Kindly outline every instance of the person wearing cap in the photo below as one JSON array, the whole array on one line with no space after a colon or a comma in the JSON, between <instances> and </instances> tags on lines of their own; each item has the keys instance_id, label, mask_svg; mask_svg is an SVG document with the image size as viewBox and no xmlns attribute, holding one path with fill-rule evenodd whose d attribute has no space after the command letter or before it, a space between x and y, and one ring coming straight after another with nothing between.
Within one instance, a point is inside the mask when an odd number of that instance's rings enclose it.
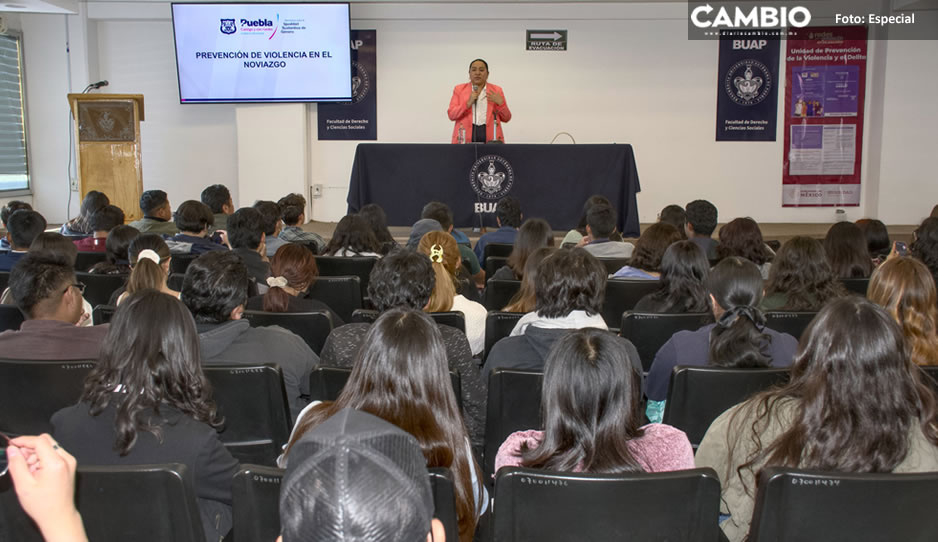
<instances>
[{"instance_id":1,"label":"person wearing cap","mask_svg":"<svg viewBox=\"0 0 938 542\"><path fill-rule=\"evenodd\" d=\"M280 491L280 513L281 533L277 542L308 542L329 540L410 541L445 542L445 530L442 522L434 517L434 502L425 460L419 444L413 436L376 416L346 407L312 429L294 444L290 463L285 472Z\"/></svg>"}]
</instances>

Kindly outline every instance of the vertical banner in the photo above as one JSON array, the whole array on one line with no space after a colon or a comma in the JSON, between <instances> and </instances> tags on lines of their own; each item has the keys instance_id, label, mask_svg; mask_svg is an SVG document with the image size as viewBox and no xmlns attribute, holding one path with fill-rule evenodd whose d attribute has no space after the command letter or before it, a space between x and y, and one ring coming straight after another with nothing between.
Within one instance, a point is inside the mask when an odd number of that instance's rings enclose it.
<instances>
[{"instance_id":1,"label":"vertical banner","mask_svg":"<svg viewBox=\"0 0 938 542\"><path fill-rule=\"evenodd\" d=\"M783 206L860 206L860 174L863 131L865 80L867 53L867 28L862 25L833 27L803 28L789 33L786 72L783 175Z\"/></svg>"},{"instance_id":2,"label":"vertical banner","mask_svg":"<svg viewBox=\"0 0 938 542\"><path fill-rule=\"evenodd\" d=\"M769 36L747 37L745 31L722 30L719 42L719 74L717 96L716 141L776 141L780 41L777 31L771 31Z\"/></svg>"},{"instance_id":3,"label":"vertical banner","mask_svg":"<svg viewBox=\"0 0 938 542\"><path fill-rule=\"evenodd\" d=\"M318 140L377 140L376 111L376 30L351 30L352 103L318 103Z\"/></svg>"}]
</instances>

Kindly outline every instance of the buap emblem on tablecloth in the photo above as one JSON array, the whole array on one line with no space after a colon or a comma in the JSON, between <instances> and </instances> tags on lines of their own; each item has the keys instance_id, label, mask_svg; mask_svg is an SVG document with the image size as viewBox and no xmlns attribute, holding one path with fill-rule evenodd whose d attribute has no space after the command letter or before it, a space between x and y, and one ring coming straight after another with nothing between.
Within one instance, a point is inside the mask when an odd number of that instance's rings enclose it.
<instances>
[{"instance_id":1,"label":"buap emblem on tablecloth","mask_svg":"<svg viewBox=\"0 0 938 542\"><path fill-rule=\"evenodd\" d=\"M486 155L477 159L470 170L470 182L473 189L480 197L487 199L500 199L509 193L514 181L514 176L511 164L503 157L496 155Z\"/></svg>"},{"instance_id":2,"label":"buap emblem on tablecloth","mask_svg":"<svg viewBox=\"0 0 938 542\"><path fill-rule=\"evenodd\" d=\"M772 87L772 74L766 65L754 59L744 59L733 64L726 73L724 81L724 89L734 103L745 106L752 106L760 103L767 98Z\"/></svg>"}]
</instances>

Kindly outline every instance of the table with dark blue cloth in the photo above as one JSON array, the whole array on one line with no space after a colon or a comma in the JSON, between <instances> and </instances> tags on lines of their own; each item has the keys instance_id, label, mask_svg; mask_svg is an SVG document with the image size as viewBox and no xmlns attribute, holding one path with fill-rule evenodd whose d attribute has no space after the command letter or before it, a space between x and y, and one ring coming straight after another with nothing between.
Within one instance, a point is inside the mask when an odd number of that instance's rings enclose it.
<instances>
[{"instance_id":1,"label":"table with dark blue cloth","mask_svg":"<svg viewBox=\"0 0 938 542\"><path fill-rule=\"evenodd\" d=\"M618 228L626 237L636 237L640 234L636 197L640 187L632 146L627 144L587 144L565 145L527 144L358 144L353 164L347 201L350 214L371 203L379 204L386 212L390 226L410 226L419 219L422 208L429 201L443 201L453 210L455 228L495 226L495 203L507 194L520 200L524 217L544 218L556 230L568 230L577 226L585 200L596 193L606 196L618 211Z\"/></svg>"}]
</instances>

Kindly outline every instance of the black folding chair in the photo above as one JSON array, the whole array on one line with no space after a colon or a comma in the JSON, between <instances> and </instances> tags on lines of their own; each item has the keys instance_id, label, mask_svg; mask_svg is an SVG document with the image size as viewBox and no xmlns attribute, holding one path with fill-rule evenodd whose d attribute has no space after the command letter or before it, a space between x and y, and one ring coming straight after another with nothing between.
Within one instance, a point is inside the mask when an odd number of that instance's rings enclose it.
<instances>
[{"instance_id":1,"label":"black folding chair","mask_svg":"<svg viewBox=\"0 0 938 542\"><path fill-rule=\"evenodd\" d=\"M288 330L301 337L318 356L326 340L333 328L331 319L327 311L317 311L298 313L279 313L249 310L245 310L243 314L252 327L279 326Z\"/></svg>"},{"instance_id":2,"label":"black folding chair","mask_svg":"<svg viewBox=\"0 0 938 542\"><path fill-rule=\"evenodd\" d=\"M765 313L767 327L773 330L791 335L796 339L800 339L801 335L806 328L817 314L817 312L774 311L770 311Z\"/></svg>"},{"instance_id":3,"label":"black folding chair","mask_svg":"<svg viewBox=\"0 0 938 542\"><path fill-rule=\"evenodd\" d=\"M458 519L455 501L455 490L453 478L450 469L443 467L428 468L434 504L434 518L438 519L443 523L447 540L458 541Z\"/></svg>"},{"instance_id":4,"label":"black folding chair","mask_svg":"<svg viewBox=\"0 0 938 542\"><path fill-rule=\"evenodd\" d=\"M0 292L4 291L7 287L9 283L10 271L0 271Z\"/></svg>"},{"instance_id":5,"label":"black folding chair","mask_svg":"<svg viewBox=\"0 0 938 542\"><path fill-rule=\"evenodd\" d=\"M19 330L20 326L25 320L24 316L17 306L13 305L0 305L0 332L8 330Z\"/></svg>"},{"instance_id":6,"label":"black folding chair","mask_svg":"<svg viewBox=\"0 0 938 542\"><path fill-rule=\"evenodd\" d=\"M232 484L233 537L235 542L246 541L274 541L280 535L279 496L285 470L279 468L252 464L242 464L240 470L235 474Z\"/></svg>"},{"instance_id":7,"label":"black folding chair","mask_svg":"<svg viewBox=\"0 0 938 542\"><path fill-rule=\"evenodd\" d=\"M320 276L308 290L308 296L324 303L336 313L346 323L352 321L352 315L355 310L363 308L363 296L359 276Z\"/></svg>"},{"instance_id":8,"label":"black folding chair","mask_svg":"<svg viewBox=\"0 0 938 542\"><path fill-rule=\"evenodd\" d=\"M76 272L76 281L85 285L85 290L83 296L93 307L99 305L108 305L113 292L123 287L127 278L127 275L111 275Z\"/></svg>"},{"instance_id":9,"label":"black folding chair","mask_svg":"<svg viewBox=\"0 0 938 542\"><path fill-rule=\"evenodd\" d=\"M55 412L78 402L83 390L84 379L95 365L92 361L64 361L60 362L36 361L0 360L0 395L3 399L3 406L0 410L0 431L7 434L26 435L36 435L44 432L51 433L52 429L50 418Z\"/></svg>"},{"instance_id":10,"label":"black folding chair","mask_svg":"<svg viewBox=\"0 0 938 542\"><path fill-rule=\"evenodd\" d=\"M486 283L483 303L487 310L492 311L500 311L509 303L511 299L520 289L521 281L514 280L489 279Z\"/></svg>"},{"instance_id":11,"label":"black folding chair","mask_svg":"<svg viewBox=\"0 0 938 542\"><path fill-rule=\"evenodd\" d=\"M601 310L602 316L610 330L617 332L622 320L622 316L624 312L632 310L639 300L646 295L655 291L661 286L658 280L625 279L611 279L607 282L603 306Z\"/></svg>"},{"instance_id":12,"label":"black folding chair","mask_svg":"<svg viewBox=\"0 0 938 542\"><path fill-rule=\"evenodd\" d=\"M99 305L94 307L92 314L92 320L94 325L98 325L105 324L110 322L117 307L110 305Z\"/></svg>"},{"instance_id":13,"label":"black folding chair","mask_svg":"<svg viewBox=\"0 0 938 542\"><path fill-rule=\"evenodd\" d=\"M188 267L200 254L172 254L170 265L170 274L177 273L183 275L185 274Z\"/></svg>"},{"instance_id":14,"label":"black folding chair","mask_svg":"<svg viewBox=\"0 0 938 542\"><path fill-rule=\"evenodd\" d=\"M370 257L345 257L323 256L315 256L320 277L329 276L358 276L360 283L360 291L362 300L367 297L367 290L370 274L378 258Z\"/></svg>"},{"instance_id":15,"label":"black folding chair","mask_svg":"<svg viewBox=\"0 0 938 542\"><path fill-rule=\"evenodd\" d=\"M774 467L761 470L749 538L753 542L804 542L820 540L831 542L890 540L909 542L935 541L938 531L938 520L932 500L938 492L938 472L904 474L882 473L838 473Z\"/></svg>"},{"instance_id":16,"label":"black folding chair","mask_svg":"<svg viewBox=\"0 0 938 542\"><path fill-rule=\"evenodd\" d=\"M281 369L274 364L243 365L226 364L202 366L205 375L212 385L214 398L220 412L225 418L225 428L218 436L231 454L241 462L274 466L284 444L288 441L292 425Z\"/></svg>"},{"instance_id":17,"label":"black folding chair","mask_svg":"<svg viewBox=\"0 0 938 542\"><path fill-rule=\"evenodd\" d=\"M559 472L512 467L498 471L495 486L494 537L495 542L526 540L559 540L718 541L718 522L720 495L720 484L716 473L710 468L658 473L596 474Z\"/></svg>"},{"instance_id":18,"label":"black folding chair","mask_svg":"<svg viewBox=\"0 0 938 542\"><path fill-rule=\"evenodd\" d=\"M497 311L489 311L486 318L485 340L485 344L483 356L483 363L498 340L509 336L517 323L524 314L522 313L513 313Z\"/></svg>"},{"instance_id":19,"label":"black folding chair","mask_svg":"<svg viewBox=\"0 0 938 542\"><path fill-rule=\"evenodd\" d=\"M514 245L511 243L486 243L486 244L483 250L483 259L487 259L490 257L496 257L507 258L512 252Z\"/></svg>"},{"instance_id":20,"label":"black folding chair","mask_svg":"<svg viewBox=\"0 0 938 542\"><path fill-rule=\"evenodd\" d=\"M498 269L507 265L508 257L491 256L486 258L485 263L485 269L486 277L490 277L494 275ZM486 249L489 248L487 244Z\"/></svg>"},{"instance_id":21,"label":"black folding chair","mask_svg":"<svg viewBox=\"0 0 938 542\"><path fill-rule=\"evenodd\" d=\"M870 278L840 278L838 279L848 292L854 293L865 297L868 289Z\"/></svg>"},{"instance_id":22,"label":"black folding chair","mask_svg":"<svg viewBox=\"0 0 938 542\"><path fill-rule=\"evenodd\" d=\"M74 267L77 272L86 272L97 263L106 261L107 252L78 252Z\"/></svg>"},{"instance_id":23,"label":"black folding chair","mask_svg":"<svg viewBox=\"0 0 938 542\"><path fill-rule=\"evenodd\" d=\"M516 431L541 428L541 392L543 373L498 368L493 370L489 377L483 459L484 482L490 486L495 467L495 459L498 449L510 434Z\"/></svg>"},{"instance_id":24,"label":"black folding chair","mask_svg":"<svg viewBox=\"0 0 938 542\"><path fill-rule=\"evenodd\" d=\"M658 313L638 313L629 311L623 314L619 334L633 343L638 351L645 372L649 371L655 356L660 348L678 331L687 330L695 330L714 321L711 313L662 314Z\"/></svg>"}]
</instances>

